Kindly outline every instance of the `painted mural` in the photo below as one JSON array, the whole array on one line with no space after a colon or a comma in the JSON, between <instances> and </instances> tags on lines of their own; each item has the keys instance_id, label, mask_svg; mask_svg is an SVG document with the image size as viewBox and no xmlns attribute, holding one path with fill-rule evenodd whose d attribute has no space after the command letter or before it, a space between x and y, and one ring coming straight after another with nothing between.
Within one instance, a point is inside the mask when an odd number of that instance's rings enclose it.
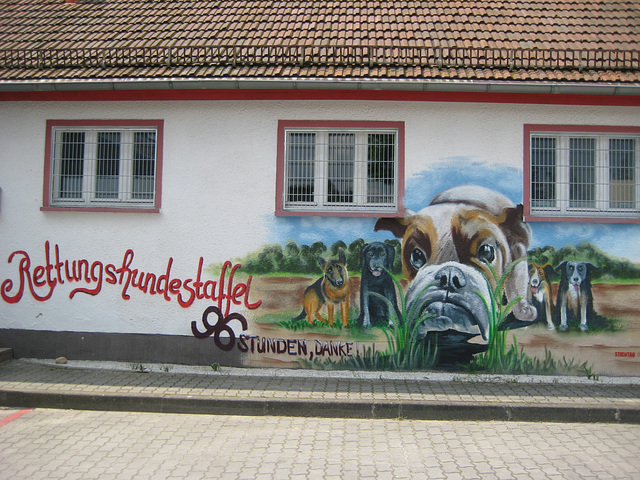
<instances>
[{"instance_id":1,"label":"painted mural","mask_svg":"<svg viewBox=\"0 0 640 480\"><path fill-rule=\"evenodd\" d=\"M140 262L133 249L125 249L117 259L73 257L65 246L49 240L37 251L15 250L9 254L0 291L4 303L45 302L62 294L70 298L104 296L114 289L119 301L138 302L144 299L175 305L185 314L176 316L186 334L208 343L219 353L239 355L244 366L360 370L440 370L526 374L637 375L640 371L640 258L635 225L524 223L522 215L522 172L516 169L474 163L463 159L451 159L415 175L408 180L405 197L408 209L405 218L269 217L272 233L259 251L238 253L238 258L212 265L204 254L190 265L177 265L172 256L151 267Z\"/></svg>"},{"instance_id":2,"label":"painted mural","mask_svg":"<svg viewBox=\"0 0 640 480\"><path fill-rule=\"evenodd\" d=\"M597 371L619 374L638 374L640 351L640 312L634 301L640 293L640 268L636 245L626 250L626 258L604 250L612 243L612 231L623 233L629 225L599 225L600 229L577 224L556 225L524 223L518 199L521 172L500 170L483 165L466 164L459 175L443 175L430 170L416 176L407 188L408 202L416 191L423 206L409 211L406 217L337 221L333 219L279 219L279 236L284 230L294 238L271 244L238 260L245 275L253 275L254 295L263 303L248 317L234 323L243 327L231 334L234 346L245 354L246 365L339 369L438 369L508 373L573 374L597 375ZM366 237L351 238L347 225L352 222L367 224L371 233ZM226 324L219 314L215 323L203 320L196 335L221 329ZM451 179L464 180L467 175L484 181L450 185ZM425 190L430 190L430 200L424 201ZM564 240L573 233L572 243Z\"/></svg>"}]
</instances>

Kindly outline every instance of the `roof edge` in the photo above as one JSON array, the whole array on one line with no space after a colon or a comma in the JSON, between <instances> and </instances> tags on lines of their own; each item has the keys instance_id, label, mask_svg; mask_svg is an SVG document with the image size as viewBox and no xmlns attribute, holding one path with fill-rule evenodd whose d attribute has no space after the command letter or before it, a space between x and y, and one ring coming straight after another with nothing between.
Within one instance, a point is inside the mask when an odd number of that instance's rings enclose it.
<instances>
[{"instance_id":1,"label":"roof edge","mask_svg":"<svg viewBox=\"0 0 640 480\"><path fill-rule=\"evenodd\" d=\"M387 91L503 93L565 95L602 95L606 96L633 95L640 95L640 84L610 83L554 82L548 81L530 82L468 80L400 80L326 78L321 79L299 78L269 79L239 77L229 78L191 79L166 77L165 78L143 79L39 80L10 81L0 80L0 92L43 92L106 91L167 90L188 90L197 89L220 90L342 90Z\"/></svg>"}]
</instances>

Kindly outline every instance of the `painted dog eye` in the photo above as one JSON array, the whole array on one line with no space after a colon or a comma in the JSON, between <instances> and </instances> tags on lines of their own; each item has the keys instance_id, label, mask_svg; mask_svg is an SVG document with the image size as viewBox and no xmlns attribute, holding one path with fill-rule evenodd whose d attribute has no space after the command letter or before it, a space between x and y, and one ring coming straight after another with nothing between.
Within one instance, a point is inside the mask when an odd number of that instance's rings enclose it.
<instances>
[{"instance_id":1,"label":"painted dog eye","mask_svg":"<svg viewBox=\"0 0 640 480\"><path fill-rule=\"evenodd\" d=\"M423 251L417 248L412 250L410 257L410 262L413 267L418 270L427 263L426 257Z\"/></svg>"},{"instance_id":2,"label":"painted dog eye","mask_svg":"<svg viewBox=\"0 0 640 480\"><path fill-rule=\"evenodd\" d=\"M495 260L495 249L492 245L483 244L478 248L477 257L479 260L489 264Z\"/></svg>"}]
</instances>

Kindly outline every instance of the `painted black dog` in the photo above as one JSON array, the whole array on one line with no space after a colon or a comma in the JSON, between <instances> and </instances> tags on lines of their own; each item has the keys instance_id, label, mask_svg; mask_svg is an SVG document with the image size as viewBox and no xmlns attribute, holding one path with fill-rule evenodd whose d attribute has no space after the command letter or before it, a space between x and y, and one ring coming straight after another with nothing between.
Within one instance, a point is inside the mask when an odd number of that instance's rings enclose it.
<instances>
[{"instance_id":1,"label":"painted black dog","mask_svg":"<svg viewBox=\"0 0 640 480\"><path fill-rule=\"evenodd\" d=\"M388 303L383 299L370 293L377 293L387 299L393 307L398 319L400 314L397 304L395 286L390 274L395 256L395 250L392 245L376 242L372 242L363 247L361 255L361 262L362 270L360 292L360 314L357 321L358 325L366 327L384 325L388 325L393 322Z\"/></svg>"}]
</instances>

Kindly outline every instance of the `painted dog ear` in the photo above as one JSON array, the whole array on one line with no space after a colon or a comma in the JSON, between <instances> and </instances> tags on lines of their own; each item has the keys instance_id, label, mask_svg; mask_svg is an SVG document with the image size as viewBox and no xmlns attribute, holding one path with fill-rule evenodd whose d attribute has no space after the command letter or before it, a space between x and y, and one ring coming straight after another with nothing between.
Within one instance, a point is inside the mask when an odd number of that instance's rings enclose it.
<instances>
[{"instance_id":1,"label":"painted dog ear","mask_svg":"<svg viewBox=\"0 0 640 480\"><path fill-rule=\"evenodd\" d=\"M406 218L381 218L377 220L374 229L374 231L386 230L391 232L398 238L403 238L410 220Z\"/></svg>"},{"instance_id":2,"label":"painted dog ear","mask_svg":"<svg viewBox=\"0 0 640 480\"><path fill-rule=\"evenodd\" d=\"M340 262L341 263L346 265L346 257L345 252L341 249L340 249L338 258Z\"/></svg>"},{"instance_id":3,"label":"painted dog ear","mask_svg":"<svg viewBox=\"0 0 640 480\"><path fill-rule=\"evenodd\" d=\"M600 268L589 262L585 262L585 263L590 274L593 272L596 272L600 270Z\"/></svg>"},{"instance_id":4,"label":"painted dog ear","mask_svg":"<svg viewBox=\"0 0 640 480\"><path fill-rule=\"evenodd\" d=\"M386 242L385 247L388 261L387 262L387 267L390 272L392 271L395 258L395 250L394 246Z\"/></svg>"},{"instance_id":5,"label":"painted dog ear","mask_svg":"<svg viewBox=\"0 0 640 480\"><path fill-rule=\"evenodd\" d=\"M324 271L326 264L326 263L325 259L321 257L317 257L318 262L322 270Z\"/></svg>"},{"instance_id":6,"label":"painted dog ear","mask_svg":"<svg viewBox=\"0 0 640 480\"><path fill-rule=\"evenodd\" d=\"M523 214L523 204L519 204L515 207L507 207L503 209L501 219L502 217L501 225L508 233L509 244L523 243L528 246L531 234L528 225L524 223ZM520 252L523 254L527 252Z\"/></svg>"},{"instance_id":7,"label":"painted dog ear","mask_svg":"<svg viewBox=\"0 0 640 480\"><path fill-rule=\"evenodd\" d=\"M567 263L567 261L563 261L558 265L554 269L556 273L562 276L564 270Z\"/></svg>"},{"instance_id":8,"label":"painted dog ear","mask_svg":"<svg viewBox=\"0 0 640 480\"><path fill-rule=\"evenodd\" d=\"M360 257L360 267L364 269L366 262L366 256L368 249L369 251L370 244L366 243L368 244L364 244L361 250Z\"/></svg>"},{"instance_id":9,"label":"painted dog ear","mask_svg":"<svg viewBox=\"0 0 640 480\"><path fill-rule=\"evenodd\" d=\"M555 277L557 273L553 267L550 263L546 263L546 264L542 266L546 276L549 280L553 277Z\"/></svg>"}]
</instances>

